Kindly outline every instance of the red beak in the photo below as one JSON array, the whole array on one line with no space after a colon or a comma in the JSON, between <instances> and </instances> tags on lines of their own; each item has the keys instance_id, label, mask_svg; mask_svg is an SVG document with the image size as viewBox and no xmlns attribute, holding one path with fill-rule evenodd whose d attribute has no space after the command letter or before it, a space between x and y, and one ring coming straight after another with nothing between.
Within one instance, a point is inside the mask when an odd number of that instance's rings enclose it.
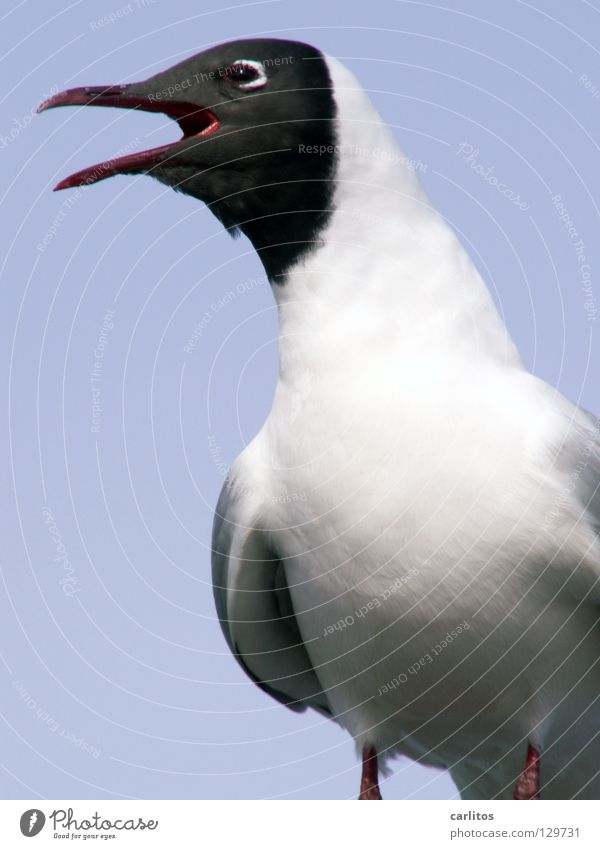
<instances>
[{"instance_id":1,"label":"red beak","mask_svg":"<svg viewBox=\"0 0 600 849\"><path fill-rule=\"evenodd\" d=\"M111 106L165 114L179 124L183 134L178 141L157 147L120 156L83 169L67 177L57 184L54 190L89 185L116 174L147 172L157 165L167 164L175 148L183 141L193 137L209 136L219 128L220 122L216 116L210 109L190 103L159 99L153 95L144 96L131 92L133 85L113 86L79 87L64 91L52 96L38 107L37 113L60 106L75 105Z\"/></svg>"}]
</instances>

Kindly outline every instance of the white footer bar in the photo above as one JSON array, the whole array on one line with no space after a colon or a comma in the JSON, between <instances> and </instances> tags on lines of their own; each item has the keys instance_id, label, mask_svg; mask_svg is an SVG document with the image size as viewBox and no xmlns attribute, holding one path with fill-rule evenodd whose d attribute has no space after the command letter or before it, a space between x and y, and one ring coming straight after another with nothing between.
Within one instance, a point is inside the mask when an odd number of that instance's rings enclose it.
<instances>
[{"instance_id":1,"label":"white footer bar","mask_svg":"<svg viewBox=\"0 0 600 849\"><path fill-rule=\"evenodd\" d=\"M376 806L347 801L191 801L155 800L130 801L94 800L12 801L0 801L0 844L1 848L80 845L177 849L212 847L222 848L254 846L266 849L319 849L326 847L371 849L377 844L390 849L415 849L455 847L535 847L583 849L597 849L600 845L600 805L594 801L480 802L386 801Z\"/></svg>"}]
</instances>

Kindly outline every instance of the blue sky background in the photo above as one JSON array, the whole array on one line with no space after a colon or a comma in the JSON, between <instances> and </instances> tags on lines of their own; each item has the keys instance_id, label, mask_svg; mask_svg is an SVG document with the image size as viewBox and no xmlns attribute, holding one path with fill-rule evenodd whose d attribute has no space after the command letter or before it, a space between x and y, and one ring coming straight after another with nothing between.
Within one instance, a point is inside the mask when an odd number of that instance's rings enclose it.
<instances>
[{"instance_id":1,"label":"blue sky background","mask_svg":"<svg viewBox=\"0 0 600 849\"><path fill-rule=\"evenodd\" d=\"M229 6L184 0L102 0L37 4L23 0L1 20L3 75L0 139L3 226L1 327L2 579L0 585L1 797L98 798L350 798L356 796L359 774L352 743L344 732L315 714L295 715L268 698L241 673L226 647L214 614L209 569L210 526L224 470L259 428L270 406L277 370L277 331L274 305L259 262L245 239L231 240L203 206L146 178L117 177L85 189L51 193L59 178L128 147L150 147L179 137L177 127L161 116L122 111L65 109L32 117L36 105L51 91L82 84L109 84L142 79L216 42L252 35L305 39L349 64L395 130L408 156L426 164L421 176L433 200L459 234L487 281L528 366L586 408L600 414L596 308L600 308L600 147L600 3L583 0L408 2L333 3L277 0ZM447 776L400 759L382 791L389 798L449 798L456 792ZM189 354L184 347L205 315L203 333ZM492 174L508 187L519 203L494 188ZM591 284L584 292L583 266L588 266Z\"/></svg>"}]
</instances>

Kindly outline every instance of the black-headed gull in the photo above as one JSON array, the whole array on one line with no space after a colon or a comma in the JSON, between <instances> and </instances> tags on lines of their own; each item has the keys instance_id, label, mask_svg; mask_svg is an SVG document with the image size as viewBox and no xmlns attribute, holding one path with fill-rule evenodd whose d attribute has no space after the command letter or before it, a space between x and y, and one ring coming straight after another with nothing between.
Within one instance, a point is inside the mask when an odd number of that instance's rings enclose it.
<instances>
[{"instance_id":1,"label":"black-headed gull","mask_svg":"<svg viewBox=\"0 0 600 849\"><path fill-rule=\"evenodd\" d=\"M250 677L267 692L293 709L315 708L350 731L363 758L362 799L380 799L376 767L399 752L449 770L464 799L600 798L600 455L598 422L525 369L481 278L451 228L431 206L418 177L354 76L338 61L303 43L267 39L236 41L209 49L139 84L72 89L52 97L39 108L73 104L120 106L164 113L178 122L184 134L179 142L113 159L69 176L57 188L90 184L113 174L145 172L205 202L227 228L244 232L257 249L270 279L280 318L280 374L272 410L261 431L232 466L215 512L213 573L218 614L229 646Z\"/></svg>"}]
</instances>

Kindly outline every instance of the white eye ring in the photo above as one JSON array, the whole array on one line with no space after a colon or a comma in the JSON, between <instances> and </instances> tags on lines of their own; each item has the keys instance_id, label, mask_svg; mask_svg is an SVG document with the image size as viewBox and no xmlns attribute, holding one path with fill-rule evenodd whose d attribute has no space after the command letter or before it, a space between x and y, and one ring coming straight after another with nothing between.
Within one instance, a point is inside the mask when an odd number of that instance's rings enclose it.
<instances>
[{"instance_id":1,"label":"white eye ring","mask_svg":"<svg viewBox=\"0 0 600 849\"><path fill-rule=\"evenodd\" d=\"M238 59L231 63L230 67L241 65L251 68L256 71L257 75L255 79L245 82L237 82L233 81L237 88L245 90L260 88L265 85L267 81L267 77L265 69L262 63L254 60Z\"/></svg>"}]
</instances>

